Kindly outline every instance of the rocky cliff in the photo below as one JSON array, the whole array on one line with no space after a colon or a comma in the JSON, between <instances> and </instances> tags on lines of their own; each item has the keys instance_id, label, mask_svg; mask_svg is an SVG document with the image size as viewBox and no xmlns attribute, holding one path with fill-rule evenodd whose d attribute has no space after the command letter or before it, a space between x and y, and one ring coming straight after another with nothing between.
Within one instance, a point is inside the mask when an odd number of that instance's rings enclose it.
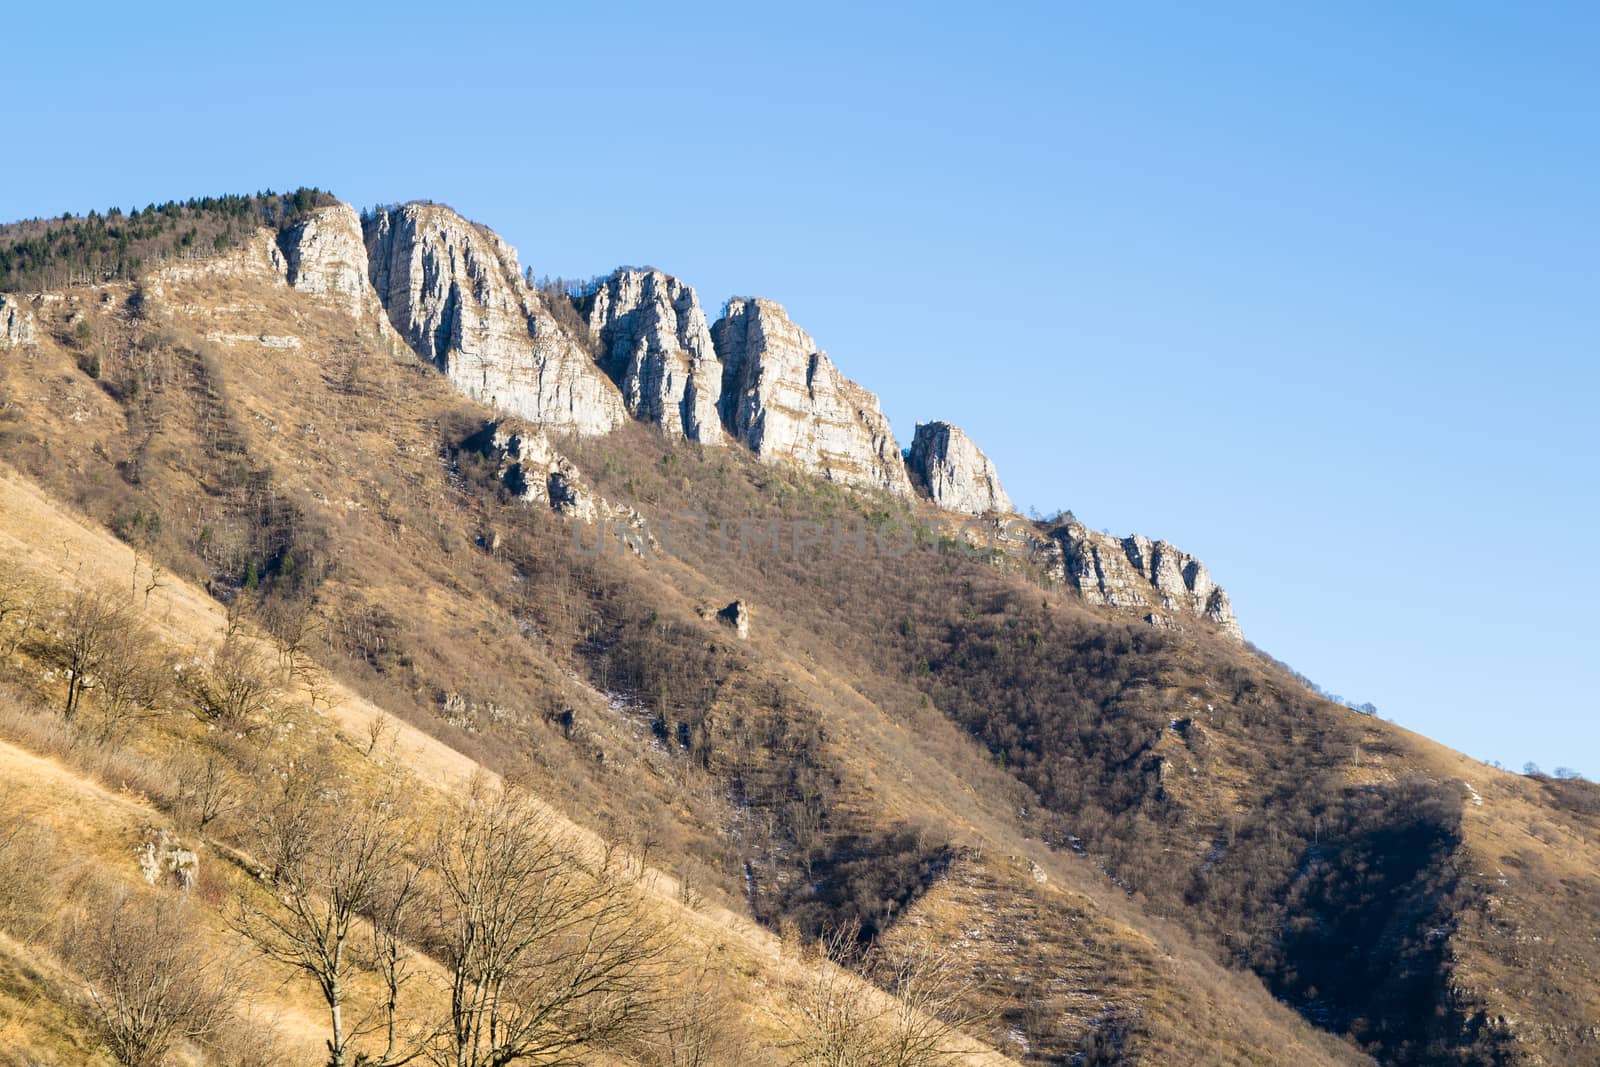
<instances>
[{"instance_id":1,"label":"rocky cliff","mask_svg":"<svg viewBox=\"0 0 1600 1067\"><path fill-rule=\"evenodd\" d=\"M33 343L35 339L35 329L33 317L27 309L17 302L16 298L0 295L0 347L14 347Z\"/></svg>"},{"instance_id":2,"label":"rocky cliff","mask_svg":"<svg viewBox=\"0 0 1600 1067\"><path fill-rule=\"evenodd\" d=\"M709 445L725 441L718 412L724 371L715 350L707 320L694 289L661 271L623 268L604 279L596 291L584 299L582 309L590 331L600 344L602 366L617 384L630 414L658 424L665 432Z\"/></svg>"},{"instance_id":3,"label":"rocky cliff","mask_svg":"<svg viewBox=\"0 0 1600 1067\"><path fill-rule=\"evenodd\" d=\"M275 286L286 284L287 263L276 233L264 228L253 232L239 245L219 255L179 259L163 263L141 278L148 296L161 300L168 284L179 285L213 279L263 283Z\"/></svg>"},{"instance_id":4,"label":"rocky cliff","mask_svg":"<svg viewBox=\"0 0 1600 1067\"><path fill-rule=\"evenodd\" d=\"M1012 511L1012 504L1002 485L994 465L961 429L948 423L936 421L917 425L907 463L913 481L935 504L943 509L971 514Z\"/></svg>"},{"instance_id":5,"label":"rocky cliff","mask_svg":"<svg viewBox=\"0 0 1600 1067\"><path fill-rule=\"evenodd\" d=\"M461 391L500 410L545 426L588 434L603 434L620 426L625 416L621 396L578 341L562 328L523 279L513 247L441 205L411 204L376 214L365 226L369 276L394 328L424 358L436 364Z\"/></svg>"},{"instance_id":6,"label":"rocky cliff","mask_svg":"<svg viewBox=\"0 0 1600 1067\"><path fill-rule=\"evenodd\" d=\"M218 256L180 260L159 266L145 278L146 295L159 300L166 296L166 287L212 279L285 286L329 302L387 334L390 324L369 278L368 259L361 219L353 207L341 203L317 209L297 225L280 232L260 228L234 248Z\"/></svg>"},{"instance_id":7,"label":"rocky cliff","mask_svg":"<svg viewBox=\"0 0 1600 1067\"><path fill-rule=\"evenodd\" d=\"M278 243L284 255L286 282L295 289L324 297L342 306L357 318L368 318L386 326L383 309L369 278L369 264L361 220L354 208L343 203L316 210L308 219L281 235Z\"/></svg>"},{"instance_id":8,"label":"rocky cliff","mask_svg":"<svg viewBox=\"0 0 1600 1067\"><path fill-rule=\"evenodd\" d=\"M1213 581L1202 562L1167 543L1135 535L1120 539L1093 531L1073 520L1055 529L1050 536L1061 552L1056 568L1059 577L1079 590L1088 602L1111 607L1146 610L1146 622L1169 627L1180 621L1172 616L1207 619L1235 639L1243 638L1225 591Z\"/></svg>"},{"instance_id":9,"label":"rocky cliff","mask_svg":"<svg viewBox=\"0 0 1600 1067\"><path fill-rule=\"evenodd\" d=\"M785 461L843 484L909 494L910 484L903 458L876 396L843 376L829 358L777 303L763 299L734 299L712 330L717 352L723 363L722 418L728 432L767 461Z\"/></svg>"}]
</instances>

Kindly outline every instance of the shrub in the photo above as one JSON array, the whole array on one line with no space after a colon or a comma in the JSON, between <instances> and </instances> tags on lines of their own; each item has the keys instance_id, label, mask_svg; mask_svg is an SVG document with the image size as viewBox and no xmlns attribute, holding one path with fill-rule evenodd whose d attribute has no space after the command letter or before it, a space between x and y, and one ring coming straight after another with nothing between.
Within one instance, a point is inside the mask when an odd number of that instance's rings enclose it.
<instances>
[{"instance_id":1,"label":"shrub","mask_svg":"<svg viewBox=\"0 0 1600 1067\"><path fill-rule=\"evenodd\" d=\"M219 1028L232 1010L231 975L210 950L195 938L186 900L170 892L123 892L116 894L70 935L63 947L67 956L82 970L94 1014L111 1053L123 1067L159 1067L177 1040L201 1041Z\"/></svg>"}]
</instances>

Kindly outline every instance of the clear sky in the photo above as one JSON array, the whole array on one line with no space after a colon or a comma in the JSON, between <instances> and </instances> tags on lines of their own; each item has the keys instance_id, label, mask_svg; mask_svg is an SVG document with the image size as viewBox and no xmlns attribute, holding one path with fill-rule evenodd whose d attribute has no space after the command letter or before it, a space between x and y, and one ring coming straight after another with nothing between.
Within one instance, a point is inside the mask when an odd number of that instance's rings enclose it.
<instances>
[{"instance_id":1,"label":"clear sky","mask_svg":"<svg viewBox=\"0 0 1600 1067\"><path fill-rule=\"evenodd\" d=\"M357 204L432 197L500 230L538 273L583 277L625 263L657 265L694 283L712 309L731 294L777 298L849 374L880 393L904 445L918 420L953 420L985 446L1022 507L1071 508L1092 527L1164 537L1203 558L1230 593L1249 637L1328 687L1478 757L1600 773L1595 620L1600 561L1596 412L1600 375L1600 6L1586 3L870 5L537 4L317 5L18 6L0 28L6 74L0 216L12 218L263 188L320 185Z\"/></svg>"}]
</instances>

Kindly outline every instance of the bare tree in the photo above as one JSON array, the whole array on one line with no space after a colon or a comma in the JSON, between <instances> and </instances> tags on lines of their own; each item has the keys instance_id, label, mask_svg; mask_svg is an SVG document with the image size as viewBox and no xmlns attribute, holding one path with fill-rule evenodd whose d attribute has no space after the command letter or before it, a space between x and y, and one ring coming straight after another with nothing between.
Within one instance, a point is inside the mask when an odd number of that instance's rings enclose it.
<instances>
[{"instance_id":1,"label":"bare tree","mask_svg":"<svg viewBox=\"0 0 1600 1067\"><path fill-rule=\"evenodd\" d=\"M885 1061L879 1020L883 1010L873 1002L880 995L854 973L862 962L854 925L823 938L810 974L792 988L790 998L799 1015L782 1019L791 1039L787 1045L794 1065L809 1067L882 1067Z\"/></svg>"},{"instance_id":2,"label":"bare tree","mask_svg":"<svg viewBox=\"0 0 1600 1067\"><path fill-rule=\"evenodd\" d=\"M868 954L867 966L873 978L895 996L885 1017L885 1067L915 1067L944 1064L957 1060L962 1054L966 1033L978 1028L986 1018L974 1005L975 993L970 975L964 974L955 955L921 946L897 953L886 953L876 949Z\"/></svg>"},{"instance_id":3,"label":"bare tree","mask_svg":"<svg viewBox=\"0 0 1600 1067\"><path fill-rule=\"evenodd\" d=\"M171 696L174 677L170 661L162 654L155 633L131 610L104 638L95 677L96 686L100 694L97 733L102 742L115 741L124 736L136 721L157 713Z\"/></svg>"},{"instance_id":4,"label":"bare tree","mask_svg":"<svg viewBox=\"0 0 1600 1067\"><path fill-rule=\"evenodd\" d=\"M652 1067L718 1067L752 1062L750 1043L741 1033L731 1000L724 987L722 972L711 962L707 960L688 974L672 973L666 980L673 989L663 997L654 1016L630 1048L633 1058Z\"/></svg>"},{"instance_id":5,"label":"bare tree","mask_svg":"<svg viewBox=\"0 0 1600 1067\"><path fill-rule=\"evenodd\" d=\"M859 926L851 922L820 941L818 963L809 978L795 988L793 998L800 1017L787 1021L795 1063L820 1067L935 1067L957 1061L964 1051L963 1031L983 1021L971 1006L973 989L949 955L919 948L895 955L862 944ZM869 979L875 979L883 988L874 988Z\"/></svg>"},{"instance_id":6,"label":"bare tree","mask_svg":"<svg viewBox=\"0 0 1600 1067\"><path fill-rule=\"evenodd\" d=\"M286 796L257 819L253 843L276 897L268 903L247 896L238 912L237 927L264 955L301 972L315 983L330 1013L329 1067L345 1067L351 1058L350 1043L355 1031L345 1019L350 980L358 963L356 942L363 919L390 923L388 932L377 934L380 957L384 953L383 938L392 933L398 955L403 909L392 899L389 879L407 865L404 845L408 836L391 787L368 799L326 793L311 783L293 783ZM395 1067L416 1058L419 1049L400 1050L395 1040L399 971L391 971L391 994L383 1023L392 1040L382 1058L361 1057L363 1067Z\"/></svg>"},{"instance_id":7,"label":"bare tree","mask_svg":"<svg viewBox=\"0 0 1600 1067\"><path fill-rule=\"evenodd\" d=\"M82 590L72 597L61 621L61 636L47 651L47 658L66 674L68 685L64 713L69 720L79 711L82 695L96 684L96 675L104 661L109 647L116 634L133 624L132 610L118 595L106 590Z\"/></svg>"},{"instance_id":8,"label":"bare tree","mask_svg":"<svg viewBox=\"0 0 1600 1067\"><path fill-rule=\"evenodd\" d=\"M388 714L378 709L366 723L367 743L364 754L368 758L372 758L374 753L385 738L390 735L393 724Z\"/></svg>"},{"instance_id":9,"label":"bare tree","mask_svg":"<svg viewBox=\"0 0 1600 1067\"><path fill-rule=\"evenodd\" d=\"M309 658L303 658L297 662L296 671L305 688L310 709L314 714L329 714L341 703L340 691L337 682L329 673Z\"/></svg>"},{"instance_id":10,"label":"bare tree","mask_svg":"<svg viewBox=\"0 0 1600 1067\"><path fill-rule=\"evenodd\" d=\"M152 557L149 563L149 574L143 587L144 605L147 609L151 596L155 591L167 587L164 579L165 571L161 564Z\"/></svg>"},{"instance_id":11,"label":"bare tree","mask_svg":"<svg viewBox=\"0 0 1600 1067\"><path fill-rule=\"evenodd\" d=\"M449 1023L433 1062L450 1067L505 1067L515 1063L582 1064L580 1049L622 1038L651 1006L652 968L664 946L631 888L617 871L594 865L563 844L550 817L516 789L491 787L479 779L438 835L435 861L442 889L434 933L451 981Z\"/></svg>"},{"instance_id":12,"label":"bare tree","mask_svg":"<svg viewBox=\"0 0 1600 1067\"><path fill-rule=\"evenodd\" d=\"M85 974L88 996L107 1044L122 1067L158 1067L177 1039L203 1040L227 1017L232 1006L227 969L193 939L186 900L170 893L123 893L69 941L69 955Z\"/></svg>"},{"instance_id":13,"label":"bare tree","mask_svg":"<svg viewBox=\"0 0 1600 1067\"><path fill-rule=\"evenodd\" d=\"M195 699L202 716L232 726L241 726L266 708L273 689L270 668L265 657L251 641L236 630L227 634L208 666L195 681Z\"/></svg>"},{"instance_id":14,"label":"bare tree","mask_svg":"<svg viewBox=\"0 0 1600 1067\"><path fill-rule=\"evenodd\" d=\"M241 806L242 800L238 782L223 758L213 751L203 755L191 754L175 762L172 777L178 782L177 815L186 826L203 834L212 823L229 815Z\"/></svg>"},{"instance_id":15,"label":"bare tree","mask_svg":"<svg viewBox=\"0 0 1600 1067\"><path fill-rule=\"evenodd\" d=\"M301 659L320 629L320 619L316 612L314 599L309 595L290 598L274 597L262 605L258 613L263 626L271 636L278 655L280 667L288 677L297 677Z\"/></svg>"},{"instance_id":16,"label":"bare tree","mask_svg":"<svg viewBox=\"0 0 1600 1067\"><path fill-rule=\"evenodd\" d=\"M380 977L385 996L376 1026L383 1031L385 1050L380 1057L358 1057L357 1065L402 1064L422 1054L438 1032L414 1027L408 1035L402 1035L399 1028L401 990L415 977L411 963L415 953L410 944L421 934L417 913L423 898L423 879L426 869L425 861L409 860L382 870L362 913L371 934L369 968Z\"/></svg>"},{"instance_id":17,"label":"bare tree","mask_svg":"<svg viewBox=\"0 0 1600 1067\"><path fill-rule=\"evenodd\" d=\"M38 585L12 562L0 560L0 653L8 656L15 652L26 633L39 600Z\"/></svg>"}]
</instances>

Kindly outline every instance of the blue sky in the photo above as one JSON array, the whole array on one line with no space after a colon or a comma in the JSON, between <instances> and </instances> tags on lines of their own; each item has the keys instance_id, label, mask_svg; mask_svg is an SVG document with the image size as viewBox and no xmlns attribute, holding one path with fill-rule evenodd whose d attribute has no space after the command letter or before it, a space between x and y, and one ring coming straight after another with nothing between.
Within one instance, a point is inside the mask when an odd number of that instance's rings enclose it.
<instances>
[{"instance_id":1,"label":"blue sky","mask_svg":"<svg viewBox=\"0 0 1600 1067\"><path fill-rule=\"evenodd\" d=\"M1600 582L1595 406L1600 393L1600 8L1586 4L1410 3L885 6L495 5L239 10L175 3L159 14L81 4L66 27L58 10L31 4L6 16L7 142L0 215L9 218L315 183L359 204L432 197L500 230L538 273L580 276L647 262L685 277L712 307L732 293L779 299L852 376L879 392L904 444L918 419L947 418L973 433L1024 507L1070 507L1092 527L1164 537L1201 556L1230 591L1248 636L1323 684L1478 757L1600 771L1592 601Z\"/></svg>"}]
</instances>

